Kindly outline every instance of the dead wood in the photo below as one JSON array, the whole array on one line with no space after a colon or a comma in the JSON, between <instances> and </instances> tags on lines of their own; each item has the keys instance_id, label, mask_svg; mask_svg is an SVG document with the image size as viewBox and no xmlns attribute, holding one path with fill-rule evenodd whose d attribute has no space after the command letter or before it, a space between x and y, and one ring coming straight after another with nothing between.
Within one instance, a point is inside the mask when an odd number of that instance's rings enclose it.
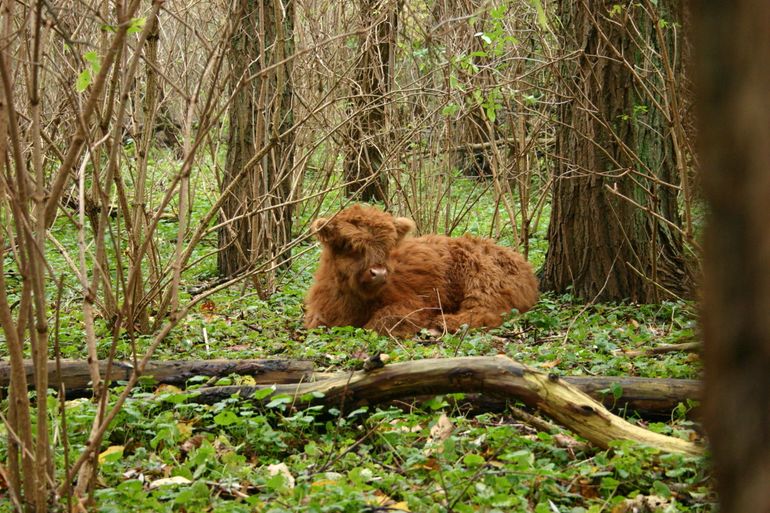
<instances>
[{"instance_id":1,"label":"dead wood","mask_svg":"<svg viewBox=\"0 0 770 513\"><path fill-rule=\"evenodd\" d=\"M701 383L697 380L629 377L583 376L569 376L562 379L604 404L606 408L614 411L631 410L644 417L668 416L679 403L698 399ZM327 379L340 378L348 379L350 372L325 373L313 371L313 362L298 360L205 360L150 362L143 374L159 383L181 385L194 376L222 377L233 374L253 376L257 384L284 384L304 382L319 382ZM50 387L59 390L59 382L64 384L68 398L90 391L90 376L86 361L62 360L61 365L61 380L57 379L55 361L48 362ZM470 394L467 400L473 408L482 411L502 411L506 406L506 398L484 394ZM131 363L119 361L112 364L110 380L115 382L128 380L133 369ZM217 397L224 398L234 393L238 387L222 388L207 388L206 396L214 401ZM0 387L8 386L10 373L9 362L0 362ZM32 374L32 363L26 360L25 364L28 380ZM100 369L103 377L106 373L106 362L101 362ZM399 396L397 400L411 399L413 397ZM617 398L611 391L620 388Z\"/></svg>"},{"instance_id":2,"label":"dead wood","mask_svg":"<svg viewBox=\"0 0 770 513\"><path fill-rule=\"evenodd\" d=\"M531 407L537 408L557 422L602 448L607 448L610 442L617 440L630 440L657 447L664 451L699 455L703 449L691 442L654 433L633 425L609 412L604 406L562 378L523 365L503 356L431 359L393 364L367 372L359 371L333 377L315 382L275 385L275 393L292 395L295 406L318 402L344 410L365 405L373 405L400 398L420 395L462 392L471 393L475 392L519 400ZM236 393L249 397L265 387L242 387L215 387L199 389L195 402L211 403ZM313 398L312 392L322 392L323 398Z\"/></svg>"},{"instance_id":3,"label":"dead wood","mask_svg":"<svg viewBox=\"0 0 770 513\"><path fill-rule=\"evenodd\" d=\"M643 416L653 416L668 415L681 403L700 399L701 381L692 379L677 379L610 376L570 376L561 378L602 403L610 410L630 410L638 413ZM612 391L613 387L619 387L619 396L615 397Z\"/></svg>"},{"instance_id":4,"label":"dead wood","mask_svg":"<svg viewBox=\"0 0 770 513\"><path fill-rule=\"evenodd\" d=\"M679 379L597 376L563 376L562 379L603 404L608 410L615 412L632 412L642 418L658 420L664 420L670 418L673 410L681 403L699 400L702 382L691 379ZM487 412L501 413L510 410L511 400L503 397L474 393L466 393L463 399L457 402L456 406L472 414ZM393 401L393 405L402 405L406 402L420 402L435 397L431 395L408 398ZM699 411L698 407L692 407L686 412L688 417L696 417Z\"/></svg>"},{"instance_id":5,"label":"dead wood","mask_svg":"<svg viewBox=\"0 0 770 513\"><path fill-rule=\"evenodd\" d=\"M701 348L701 342L687 342L689 343L671 344L664 344L650 348L639 350L618 350L617 353L626 356L651 356L673 352L698 352Z\"/></svg>"},{"instance_id":6,"label":"dead wood","mask_svg":"<svg viewBox=\"0 0 770 513\"><path fill-rule=\"evenodd\" d=\"M702 383L698 380L688 379L677 379L603 376L563 376L562 379L603 404L609 410L615 412L632 412L642 418L660 420L670 418L673 410L681 403L699 400ZM454 403L458 408L471 414L490 412L500 413L510 410L510 399L481 393L466 393L464 398ZM403 397L386 403L401 406L431 399L436 395L422 395L411 397ZM696 417L699 409L694 406L686 412L688 417ZM316 381L332 376L332 374L315 373L314 377Z\"/></svg>"},{"instance_id":7,"label":"dead wood","mask_svg":"<svg viewBox=\"0 0 770 513\"><path fill-rule=\"evenodd\" d=\"M181 385L194 376L226 376L232 374L253 376L257 384L294 383L310 379L313 373L313 362L300 360L257 359L259 360L190 360L149 362L142 376L152 377L158 383ZM69 395L90 390L91 375L86 361L61 360L61 380L57 374L55 361L48 361L48 378L49 386L58 390L61 382ZM111 366L109 379L113 382L128 380L133 372L133 366L130 362L114 361ZM10 366L8 362L0 362L0 387L8 386L10 379ZM32 361L25 360L25 369L29 381L33 372ZM107 371L107 362L100 362L100 373L104 379Z\"/></svg>"}]
</instances>

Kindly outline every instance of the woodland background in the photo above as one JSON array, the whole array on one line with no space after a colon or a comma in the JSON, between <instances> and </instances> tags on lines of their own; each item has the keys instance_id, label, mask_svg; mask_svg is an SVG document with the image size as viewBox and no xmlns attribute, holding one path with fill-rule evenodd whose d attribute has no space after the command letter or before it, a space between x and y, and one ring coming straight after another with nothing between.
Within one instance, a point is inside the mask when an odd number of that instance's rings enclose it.
<instances>
[{"instance_id":1,"label":"woodland background","mask_svg":"<svg viewBox=\"0 0 770 513\"><path fill-rule=\"evenodd\" d=\"M7 509L45 511L49 508L224 511L401 509L448 511L602 511L655 495L669 511L710 511L716 500L709 461L672 459L622 446L604 453L570 442L559 448L546 426L518 452L504 442L527 431L507 417L459 417L455 435L431 437L437 411L459 412L439 397L422 413L383 409L365 420L340 415L336 425L317 410L296 410L283 398L261 406L232 399L211 407L181 406L189 394L154 388L139 377L154 358L303 356L332 369L351 368L378 351L404 358L503 353L560 372L628 374L693 378L700 375L700 359L683 355L635 360L616 357L616 350L697 339L695 299L702 299L706 373L703 414L711 440L720 499L726 512L768 508L766 457L770 293L767 218L768 177L767 5L747 0L725 7L714 1L644 0L636 2L359 0L353 3L252 0L199 2L3 2L0 14L0 218L0 324L11 385L3 398L3 477ZM541 272L541 306L495 333L449 335L442 340L400 343L357 330L306 332L301 328L301 301L319 251L307 232L312 218L333 213L353 201L373 202L416 221L419 232L488 235L522 251ZM93 400L67 403L63 390L48 392L47 361L64 357L89 359ZM687 417L689 402L657 430L702 441L702 430ZM119 388L107 388L99 361L130 360L135 370ZM370 447L371 432L407 424L415 438ZM189 480L180 491L151 487L150 480L177 476ZM26 376L23 359L33 359L35 371ZM446 454L421 447L440 442ZM289 461L286 473L266 469ZM357 450L364 464L344 459ZM319 470L308 461L329 457ZM398 445L417 451L400 455Z\"/></svg>"}]
</instances>

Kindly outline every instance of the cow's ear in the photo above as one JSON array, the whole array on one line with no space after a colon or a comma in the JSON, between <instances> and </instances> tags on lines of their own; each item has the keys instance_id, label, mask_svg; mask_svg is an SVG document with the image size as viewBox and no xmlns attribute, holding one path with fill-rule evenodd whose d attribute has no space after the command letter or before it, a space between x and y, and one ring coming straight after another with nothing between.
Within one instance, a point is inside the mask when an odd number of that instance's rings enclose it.
<instances>
[{"instance_id":1,"label":"cow's ear","mask_svg":"<svg viewBox=\"0 0 770 513\"><path fill-rule=\"evenodd\" d=\"M330 220L325 218L320 217L312 222L311 227L311 231L320 241L328 244L333 236L334 227L332 225Z\"/></svg>"},{"instance_id":2,"label":"cow's ear","mask_svg":"<svg viewBox=\"0 0 770 513\"><path fill-rule=\"evenodd\" d=\"M394 219L394 222L398 236L398 240L400 240L406 235L412 231L416 228L415 223L411 219L404 217L398 217Z\"/></svg>"}]
</instances>

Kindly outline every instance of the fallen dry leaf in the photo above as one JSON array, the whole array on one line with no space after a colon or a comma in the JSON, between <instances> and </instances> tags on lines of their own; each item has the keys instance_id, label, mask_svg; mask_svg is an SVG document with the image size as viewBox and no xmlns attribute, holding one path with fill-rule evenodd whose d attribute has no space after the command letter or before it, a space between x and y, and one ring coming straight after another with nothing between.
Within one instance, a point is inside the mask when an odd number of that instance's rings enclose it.
<instances>
[{"instance_id":1,"label":"fallen dry leaf","mask_svg":"<svg viewBox=\"0 0 770 513\"><path fill-rule=\"evenodd\" d=\"M178 387L173 385L167 384L160 384L155 390L155 396L160 395L166 393L175 394L179 394L183 391Z\"/></svg>"},{"instance_id":2,"label":"fallen dry leaf","mask_svg":"<svg viewBox=\"0 0 770 513\"><path fill-rule=\"evenodd\" d=\"M295 485L295 479L284 462L268 465L267 469L270 476L281 474L286 478L287 487L293 489Z\"/></svg>"},{"instance_id":3,"label":"fallen dry leaf","mask_svg":"<svg viewBox=\"0 0 770 513\"><path fill-rule=\"evenodd\" d=\"M99 464L103 464L111 455L118 454L122 455L125 447L121 445L117 446L111 446L109 447L99 454L98 459ZM116 458L120 458L116 456Z\"/></svg>"},{"instance_id":4,"label":"fallen dry leaf","mask_svg":"<svg viewBox=\"0 0 770 513\"><path fill-rule=\"evenodd\" d=\"M671 505L669 501L663 497L651 495L649 496L639 495L631 499L627 499L617 505L612 509L612 513L656 513L662 511L666 506Z\"/></svg>"},{"instance_id":5,"label":"fallen dry leaf","mask_svg":"<svg viewBox=\"0 0 770 513\"><path fill-rule=\"evenodd\" d=\"M376 490L374 499L369 501L369 504L378 508L384 508L390 511L402 511L409 512L408 506L405 501L401 501L397 502L379 490Z\"/></svg>"},{"instance_id":6,"label":"fallen dry leaf","mask_svg":"<svg viewBox=\"0 0 770 513\"><path fill-rule=\"evenodd\" d=\"M174 477L161 478L151 482L149 485L149 489L155 489L162 486L177 485L185 485L193 482L182 476L172 476Z\"/></svg>"},{"instance_id":7,"label":"fallen dry leaf","mask_svg":"<svg viewBox=\"0 0 770 513\"><path fill-rule=\"evenodd\" d=\"M435 452L437 453L441 453L443 449L441 442L449 438L454 428L454 426L451 421L443 412L442 414L436 422L430 429L430 437L424 451L425 456L429 456Z\"/></svg>"},{"instance_id":8,"label":"fallen dry leaf","mask_svg":"<svg viewBox=\"0 0 770 513\"><path fill-rule=\"evenodd\" d=\"M445 440L450 436L454 428L454 426L451 421L447 416L448 415L442 413L442 414L434 425L430 429L430 436L433 442L437 442Z\"/></svg>"},{"instance_id":9,"label":"fallen dry leaf","mask_svg":"<svg viewBox=\"0 0 770 513\"><path fill-rule=\"evenodd\" d=\"M558 433L552 436L555 443L558 447L565 448L572 450L580 450L588 448L585 443L581 442L570 436L562 433Z\"/></svg>"}]
</instances>

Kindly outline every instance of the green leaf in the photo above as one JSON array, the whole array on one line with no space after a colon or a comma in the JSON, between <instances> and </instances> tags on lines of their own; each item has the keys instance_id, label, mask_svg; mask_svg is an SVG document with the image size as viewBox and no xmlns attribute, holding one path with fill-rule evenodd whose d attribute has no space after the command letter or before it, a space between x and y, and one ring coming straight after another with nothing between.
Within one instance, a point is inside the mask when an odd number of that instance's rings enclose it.
<instances>
[{"instance_id":1,"label":"green leaf","mask_svg":"<svg viewBox=\"0 0 770 513\"><path fill-rule=\"evenodd\" d=\"M368 412L368 406L364 406L354 410L347 415L348 418L352 418L366 413Z\"/></svg>"},{"instance_id":2,"label":"green leaf","mask_svg":"<svg viewBox=\"0 0 770 513\"><path fill-rule=\"evenodd\" d=\"M682 466L674 469L668 470L665 473L666 476L672 478L678 478L690 472L690 470L686 466Z\"/></svg>"},{"instance_id":3,"label":"green leaf","mask_svg":"<svg viewBox=\"0 0 770 513\"><path fill-rule=\"evenodd\" d=\"M529 106L533 106L537 104L538 103L538 99L535 95L529 94L524 94L523 97L525 104Z\"/></svg>"},{"instance_id":4,"label":"green leaf","mask_svg":"<svg viewBox=\"0 0 770 513\"><path fill-rule=\"evenodd\" d=\"M285 394L280 394L273 398L273 400L269 402L266 406L268 408L275 408L287 404L291 402L291 397Z\"/></svg>"},{"instance_id":5,"label":"green leaf","mask_svg":"<svg viewBox=\"0 0 770 513\"><path fill-rule=\"evenodd\" d=\"M261 400L271 395L275 391L275 387L271 386L272 387L268 387L254 391L250 397L257 400Z\"/></svg>"},{"instance_id":6,"label":"green leaf","mask_svg":"<svg viewBox=\"0 0 770 513\"><path fill-rule=\"evenodd\" d=\"M190 506L186 509L199 509L193 506L199 505L201 499L209 498L210 494L210 491L206 483L201 481L196 481L188 486L181 488L179 492L174 499L174 503L180 505L185 505Z\"/></svg>"},{"instance_id":7,"label":"green leaf","mask_svg":"<svg viewBox=\"0 0 770 513\"><path fill-rule=\"evenodd\" d=\"M469 505L461 502L456 504L455 505L453 509L453 510L459 513L472 513L477 510L475 510Z\"/></svg>"},{"instance_id":8,"label":"green leaf","mask_svg":"<svg viewBox=\"0 0 770 513\"><path fill-rule=\"evenodd\" d=\"M432 410L435 411L439 410L449 405L449 403L445 400L443 396L436 396L431 399L426 401L424 404Z\"/></svg>"},{"instance_id":9,"label":"green leaf","mask_svg":"<svg viewBox=\"0 0 770 513\"><path fill-rule=\"evenodd\" d=\"M99 73L101 67L100 58L98 54L94 51L88 51L83 56L84 60L90 65L91 69L94 73Z\"/></svg>"},{"instance_id":10,"label":"green leaf","mask_svg":"<svg viewBox=\"0 0 770 513\"><path fill-rule=\"evenodd\" d=\"M508 7L505 3L501 3L501 4L491 10L490 13L491 18L495 20L502 20L504 17L508 9Z\"/></svg>"},{"instance_id":11,"label":"green leaf","mask_svg":"<svg viewBox=\"0 0 770 513\"><path fill-rule=\"evenodd\" d=\"M668 486L664 483L660 481L655 481L652 486L652 488L656 494L666 498L671 497L671 491Z\"/></svg>"},{"instance_id":12,"label":"green leaf","mask_svg":"<svg viewBox=\"0 0 770 513\"><path fill-rule=\"evenodd\" d=\"M287 477L280 473L277 473L268 479L265 484L271 490L279 492L286 491L288 487L289 482Z\"/></svg>"},{"instance_id":13,"label":"green leaf","mask_svg":"<svg viewBox=\"0 0 770 513\"><path fill-rule=\"evenodd\" d=\"M118 484L116 488L125 494L131 496L135 494L140 494L143 490L143 484L140 480L136 479L131 479Z\"/></svg>"},{"instance_id":14,"label":"green leaf","mask_svg":"<svg viewBox=\"0 0 770 513\"><path fill-rule=\"evenodd\" d=\"M496 119L496 114L497 106L495 105L488 105L485 110L487 118L488 118L491 123L494 123Z\"/></svg>"},{"instance_id":15,"label":"green leaf","mask_svg":"<svg viewBox=\"0 0 770 513\"><path fill-rule=\"evenodd\" d=\"M89 69L84 69L79 75L77 79L75 87L77 92L84 92L90 85L92 81L91 73Z\"/></svg>"},{"instance_id":16,"label":"green leaf","mask_svg":"<svg viewBox=\"0 0 770 513\"><path fill-rule=\"evenodd\" d=\"M484 459L481 455L471 453L464 456L463 458L463 462L466 466L471 467L475 467L480 466L486 464Z\"/></svg>"},{"instance_id":17,"label":"green leaf","mask_svg":"<svg viewBox=\"0 0 770 513\"><path fill-rule=\"evenodd\" d=\"M537 14L538 23L543 30L548 31L550 30L548 25L546 13L541 0L531 0L531 4L536 8Z\"/></svg>"},{"instance_id":18,"label":"green leaf","mask_svg":"<svg viewBox=\"0 0 770 513\"><path fill-rule=\"evenodd\" d=\"M374 476L372 470L364 467L355 467L347 474L351 482L358 486L364 485L372 480Z\"/></svg>"},{"instance_id":19,"label":"green leaf","mask_svg":"<svg viewBox=\"0 0 770 513\"><path fill-rule=\"evenodd\" d=\"M238 416L233 412L229 410L224 410L218 414L214 417L214 421L217 425L222 426L228 426L238 422L239 420Z\"/></svg>"},{"instance_id":20,"label":"green leaf","mask_svg":"<svg viewBox=\"0 0 770 513\"><path fill-rule=\"evenodd\" d=\"M621 484L620 481L608 476L601 478L600 489L607 491L614 491Z\"/></svg>"},{"instance_id":21,"label":"green leaf","mask_svg":"<svg viewBox=\"0 0 770 513\"><path fill-rule=\"evenodd\" d=\"M304 450L307 455L311 457L317 457L322 453L318 446L316 442L310 441L305 445Z\"/></svg>"},{"instance_id":22,"label":"green leaf","mask_svg":"<svg viewBox=\"0 0 770 513\"><path fill-rule=\"evenodd\" d=\"M450 117L455 115L460 108L461 107L458 107L456 103L450 103L446 105L445 105L443 109L441 109L441 115L444 116L448 116Z\"/></svg>"},{"instance_id":23,"label":"green leaf","mask_svg":"<svg viewBox=\"0 0 770 513\"><path fill-rule=\"evenodd\" d=\"M140 32L144 27L146 22L146 18L142 17L132 19L129 27L127 30L127 34L132 34Z\"/></svg>"},{"instance_id":24,"label":"green leaf","mask_svg":"<svg viewBox=\"0 0 770 513\"><path fill-rule=\"evenodd\" d=\"M450 86L451 89L463 90L462 86L458 78L455 73L451 73L449 78Z\"/></svg>"}]
</instances>

